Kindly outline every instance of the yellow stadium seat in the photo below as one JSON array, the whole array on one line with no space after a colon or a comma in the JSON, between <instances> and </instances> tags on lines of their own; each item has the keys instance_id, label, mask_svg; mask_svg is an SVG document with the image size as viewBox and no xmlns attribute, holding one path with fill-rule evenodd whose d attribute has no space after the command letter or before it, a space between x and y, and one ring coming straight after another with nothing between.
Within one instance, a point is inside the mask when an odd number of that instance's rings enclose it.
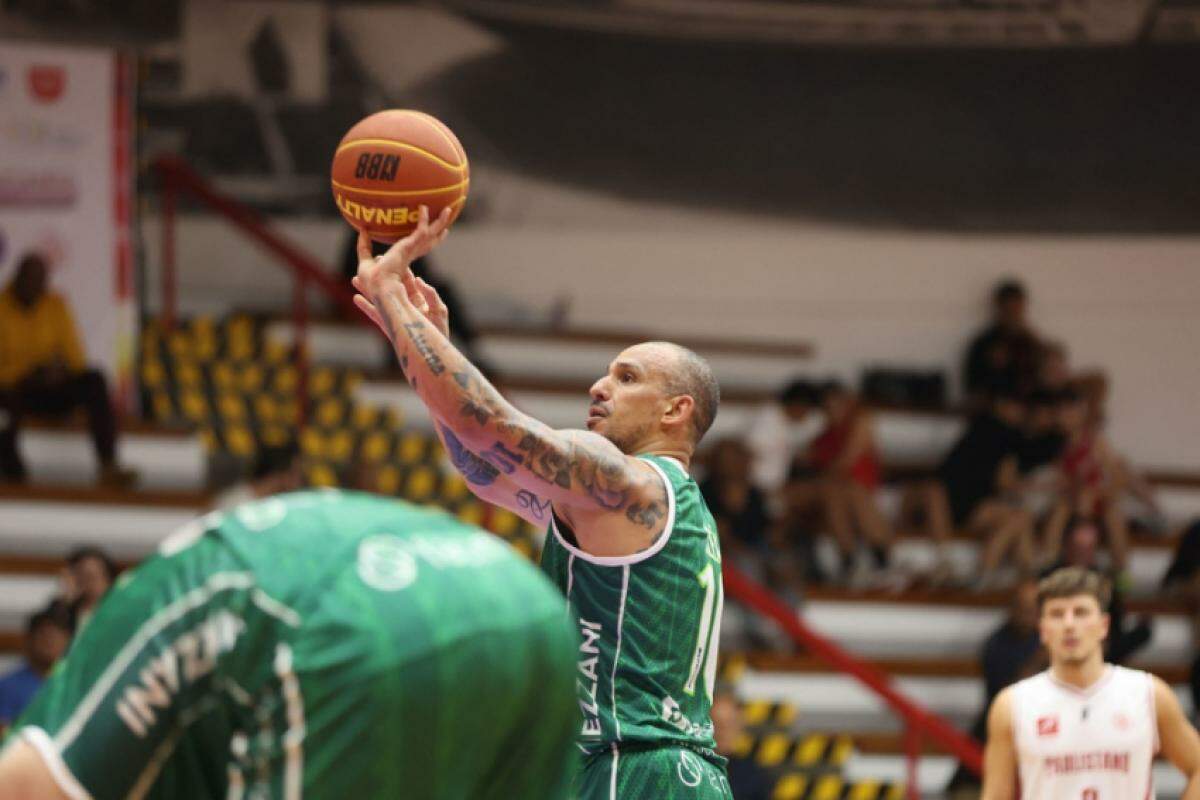
<instances>
[{"instance_id":1,"label":"yellow stadium seat","mask_svg":"<svg viewBox=\"0 0 1200 800\"><path fill-rule=\"evenodd\" d=\"M300 404L298 399L294 398L290 398L278 404L277 408L279 413L278 418L281 423L285 424L298 425L300 420Z\"/></svg>"},{"instance_id":2,"label":"yellow stadium seat","mask_svg":"<svg viewBox=\"0 0 1200 800\"><path fill-rule=\"evenodd\" d=\"M323 458L326 454L326 441L324 436L318 431L311 428L307 428L302 431L300 435L300 446L303 453L308 456L315 458Z\"/></svg>"},{"instance_id":3,"label":"yellow stadium seat","mask_svg":"<svg viewBox=\"0 0 1200 800\"><path fill-rule=\"evenodd\" d=\"M816 783L810 796L810 800L840 800L843 788L843 782L840 776L834 775L823 775Z\"/></svg>"},{"instance_id":4,"label":"yellow stadium seat","mask_svg":"<svg viewBox=\"0 0 1200 800\"><path fill-rule=\"evenodd\" d=\"M225 439L226 449L235 455L242 457L248 457L254 454L256 450L255 439L247 428L240 426L225 427Z\"/></svg>"},{"instance_id":5,"label":"yellow stadium seat","mask_svg":"<svg viewBox=\"0 0 1200 800\"><path fill-rule=\"evenodd\" d=\"M196 391L186 391L180 397L180 409L183 416L188 420L199 423L206 421L209 417L209 405L204 395Z\"/></svg>"},{"instance_id":6,"label":"yellow stadium seat","mask_svg":"<svg viewBox=\"0 0 1200 800\"><path fill-rule=\"evenodd\" d=\"M430 498L436 486L437 475L431 468L422 466L411 470L405 485L405 496L418 502L424 502Z\"/></svg>"},{"instance_id":7,"label":"yellow stadium seat","mask_svg":"<svg viewBox=\"0 0 1200 800\"><path fill-rule=\"evenodd\" d=\"M429 443L426 437L418 433L410 432L401 439L399 446L399 459L402 464L412 464L418 462L424 457Z\"/></svg>"},{"instance_id":8,"label":"yellow stadium seat","mask_svg":"<svg viewBox=\"0 0 1200 800\"><path fill-rule=\"evenodd\" d=\"M317 408L315 416L315 422L324 427L330 428L335 427L340 424L345 414L345 407L343 402L337 398L329 398L320 402Z\"/></svg>"},{"instance_id":9,"label":"yellow stadium seat","mask_svg":"<svg viewBox=\"0 0 1200 800\"><path fill-rule=\"evenodd\" d=\"M841 735L835 738L834 743L827 761L830 765L839 767L845 764L854 751L854 742L849 736Z\"/></svg>"},{"instance_id":10,"label":"yellow stadium seat","mask_svg":"<svg viewBox=\"0 0 1200 800\"><path fill-rule=\"evenodd\" d=\"M793 761L800 766L812 766L819 763L829 744L829 738L822 734L811 734L803 739L796 751Z\"/></svg>"},{"instance_id":11,"label":"yellow stadium seat","mask_svg":"<svg viewBox=\"0 0 1200 800\"><path fill-rule=\"evenodd\" d=\"M442 498L448 503L455 503L467 496L469 493L469 489L466 483L459 474L455 473L444 478L442 488Z\"/></svg>"},{"instance_id":12,"label":"yellow stadium seat","mask_svg":"<svg viewBox=\"0 0 1200 800\"><path fill-rule=\"evenodd\" d=\"M167 379L167 374L162 362L156 358L152 359L142 360L141 377L144 385L149 388L156 389L164 386Z\"/></svg>"},{"instance_id":13,"label":"yellow stadium seat","mask_svg":"<svg viewBox=\"0 0 1200 800\"><path fill-rule=\"evenodd\" d=\"M379 470L376 480L376 489L381 493L389 495L396 495L399 491L401 480L400 471L394 466L388 465Z\"/></svg>"},{"instance_id":14,"label":"yellow stadium seat","mask_svg":"<svg viewBox=\"0 0 1200 800\"><path fill-rule=\"evenodd\" d=\"M754 746L754 737L748 733L744 732L739 735L734 747L734 754L740 758L745 758L749 756Z\"/></svg>"},{"instance_id":15,"label":"yellow stadium seat","mask_svg":"<svg viewBox=\"0 0 1200 800\"><path fill-rule=\"evenodd\" d=\"M203 447L207 453L211 453L216 452L219 448L219 444L218 439L215 433L211 428L206 427L200 430L199 434Z\"/></svg>"},{"instance_id":16,"label":"yellow stadium seat","mask_svg":"<svg viewBox=\"0 0 1200 800\"><path fill-rule=\"evenodd\" d=\"M258 421L262 424L268 424L278 422L281 417L280 405L273 396L266 394L259 394L253 398L255 414Z\"/></svg>"},{"instance_id":17,"label":"yellow stadium seat","mask_svg":"<svg viewBox=\"0 0 1200 800\"><path fill-rule=\"evenodd\" d=\"M319 487L333 487L338 485L338 480L336 472L330 465L322 462L311 464L307 472L308 481L311 485Z\"/></svg>"},{"instance_id":18,"label":"yellow stadium seat","mask_svg":"<svg viewBox=\"0 0 1200 800\"><path fill-rule=\"evenodd\" d=\"M362 459L371 463L377 463L387 458L391 449L391 439L389 435L377 430L366 435L362 443L360 451Z\"/></svg>"},{"instance_id":19,"label":"yellow stadium seat","mask_svg":"<svg viewBox=\"0 0 1200 800\"><path fill-rule=\"evenodd\" d=\"M182 330L175 330L170 335L167 341L168 348L173 357L177 358L187 358L191 357L193 350L193 346L191 338L188 333Z\"/></svg>"},{"instance_id":20,"label":"yellow stadium seat","mask_svg":"<svg viewBox=\"0 0 1200 800\"><path fill-rule=\"evenodd\" d=\"M217 404L217 408L219 416L225 423L240 423L244 422L247 416L245 404L241 396L236 394L223 394L218 399Z\"/></svg>"},{"instance_id":21,"label":"yellow stadium seat","mask_svg":"<svg viewBox=\"0 0 1200 800\"><path fill-rule=\"evenodd\" d=\"M195 363L189 360L178 360L175 365L175 376L176 382L181 388L189 390L200 390L203 386L203 376L201 371Z\"/></svg>"},{"instance_id":22,"label":"yellow stadium seat","mask_svg":"<svg viewBox=\"0 0 1200 800\"><path fill-rule=\"evenodd\" d=\"M296 392L298 384L298 369L289 365L280 368L276 372L272 384L274 391L283 395L290 395Z\"/></svg>"},{"instance_id":23,"label":"yellow stadium seat","mask_svg":"<svg viewBox=\"0 0 1200 800\"><path fill-rule=\"evenodd\" d=\"M795 706L787 703L781 703L777 707L773 716L773 724L780 727L786 728L791 726L795 720L797 715L797 710Z\"/></svg>"},{"instance_id":24,"label":"yellow stadium seat","mask_svg":"<svg viewBox=\"0 0 1200 800\"><path fill-rule=\"evenodd\" d=\"M328 452L329 458L336 462L344 462L349 460L353 452L354 444L354 435L351 431L345 430L339 430L332 434L327 441Z\"/></svg>"},{"instance_id":25,"label":"yellow stadium seat","mask_svg":"<svg viewBox=\"0 0 1200 800\"><path fill-rule=\"evenodd\" d=\"M846 800L877 800L880 793L881 785L876 781L867 779L854 784L847 795Z\"/></svg>"},{"instance_id":26,"label":"yellow stadium seat","mask_svg":"<svg viewBox=\"0 0 1200 800\"><path fill-rule=\"evenodd\" d=\"M890 784L887 789L885 800L905 800L907 794L905 786L898 784Z\"/></svg>"},{"instance_id":27,"label":"yellow stadium seat","mask_svg":"<svg viewBox=\"0 0 1200 800\"><path fill-rule=\"evenodd\" d=\"M270 340L265 343L262 356L264 361L269 364L275 365L282 364L287 361L290 354L290 349L288 345L282 342L274 340Z\"/></svg>"},{"instance_id":28,"label":"yellow stadium seat","mask_svg":"<svg viewBox=\"0 0 1200 800\"><path fill-rule=\"evenodd\" d=\"M351 422L356 429L363 430L370 428L374 426L379 416L378 409L373 406L362 404L354 404L352 411Z\"/></svg>"},{"instance_id":29,"label":"yellow stadium seat","mask_svg":"<svg viewBox=\"0 0 1200 800\"><path fill-rule=\"evenodd\" d=\"M209 371L212 382L217 390L223 392L230 392L236 390L236 374L232 365L226 361L217 361L212 364Z\"/></svg>"},{"instance_id":30,"label":"yellow stadium seat","mask_svg":"<svg viewBox=\"0 0 1200 800\"><path fill-rule=\"evenodd\" d=\"M345 376L343 382L342 394L347 397L353 397L361 385L363 378L362 373L355 371L348 371Z\"/></svg>"},{"instance_id":31,"label":"yellow stadium seat","mask_svg":"<svg viewBox=\"0 0 1200 800\"><path fill-rule=\"evenodd\" d=\"M310 395L315 397L330 394L334 389L336 382L336 375L333 369L325 367L312 370L309 377L309 391Z\"/></svg>"},{"instance_id":32,"label":"yellow stadium seat","mask_svg":"<svg viewBox=\"0 0 1200 800\"><path fill-rule=\"evenodd\" d=\"M771 703L764 701L753 701L746 704L744 710L744 718L745 724L753 726L764 724L767 720L771 710Z\"/></svg>"},{"instance_id":33,"label":"yellow stadium seat","mask_svg":"<svg viewBox=\"0 0 1200 800\"><path fill-rule=\"evenodd\" d=\"M768 768L776 766L782 762L791 746L791 742L788 736L782 733L772 733L763 737L759 747L756 759L760 765Z\"/></svg>"},{"instance_id":34,"label":"yellow stadium seat","mask_svg":"<svg viewBox=\"0 0 1200 800\"><path fill-rule=\"evenodd\" d=\"M512 535L518 528L522 522L521 518L506 509L496 508L492 514L491 527L492 531L506 538Z\"/></svg>"},{"instance_id":35,"label":"yellow stadium seat","mask_svg":"<svg viewBox=\"0 0 1200 800\"><path fill-rule=\"evenodd\" d=\"M807 778L803 775L794 773L786 775L778 781L772 794L772 800L799 800L803 797L808 785Z\"/></svg>"},{"instance_id":36,"label":"yellow stadium seat","mask_svg":"<svg viewBox=\"0 0 1200 800\"><path fill-rule=\"evenodd\" d=\"M519 553L526 558L532 560L533 554L533 548L531 543L526 539L515 539L510 542L511 546Z\"/></svg>"},{"instance_id":37,"label":"yellow stadium seat","mask_svg":"<svg viewBox=\"0 0 1200 800\"><path fill-rule=\"evenodd\" d=\"M261 390L264 382L264 375L263 370L258 364L250 363L243 366L238 376L238 385L240 390L247 394L252 394Z\"/></svg>"},{"instance_id":38,"label":"yellow stadium seat","mask_svg":"<svg viewBox=\"0 0 1200 800\"><path fill-rule=\"evenodd\" d=\"M460 520L468 524L477 525L481 524L483 517L483 508L481 504L476 502L468 502L461 507L457 515Z\"/></svg>"}]
</instances>

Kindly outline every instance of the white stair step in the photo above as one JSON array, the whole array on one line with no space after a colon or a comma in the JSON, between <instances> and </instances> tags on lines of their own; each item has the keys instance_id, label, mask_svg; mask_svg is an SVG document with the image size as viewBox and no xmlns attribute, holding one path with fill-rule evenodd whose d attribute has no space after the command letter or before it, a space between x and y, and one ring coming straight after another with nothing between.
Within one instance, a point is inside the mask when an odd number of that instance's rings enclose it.
<instances>
[{"instance_id":1,"label":"white stair step","mask_svg":"<svg viewBox=\"0 0 1200 800\"><path fill-rule=\"evenodd\" d=\"M0 504L0 540L6 553L27 555L64 556L72 549L83 544L98 544L119 560L137 560L149 554L162 539L198 515L203 509L196 507L160 507L80 502L3 500Z\"/></svg>"},{"instance_id":2,"label":"white stair step","mask_svg":"<svg viewBox=\"0 0 1200 800\"><path fill-rule=\"evenodd\" d=\"M164 435L134 432L120 435L117 454L119 462L140 472L138 488L152 490L198 490L204 487L206 472L206 454L198 436ZM32 428L21 432L19 444L33 483L61 485L90 485L96 482L97 464L90 438L86 432L74 430L52 430Z\"/></svg>"}]
</instances>

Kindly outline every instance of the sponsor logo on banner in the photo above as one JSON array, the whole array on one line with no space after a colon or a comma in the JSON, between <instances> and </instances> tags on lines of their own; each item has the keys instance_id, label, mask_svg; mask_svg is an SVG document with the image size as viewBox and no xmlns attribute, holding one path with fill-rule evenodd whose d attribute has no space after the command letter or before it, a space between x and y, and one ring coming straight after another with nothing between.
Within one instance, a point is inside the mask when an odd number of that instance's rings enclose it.
<instances>
[{"instance_id":1,"label":"sponsor logo on banner","mask_svg":"<svg viewBox=\"0 0 1200 800\"><path fill-rule=\"evenodd\" d=\"M67 79L65 69L58 65L35 65L29 67L27 74L30 94L36 101L44 103L52 103L58 100L64 93Z\"/></svg>"},{"instance_id":2,"label":"sponsor logo on banner","mask_svg":"<svg viewBox=\"0 0 1200 800\"><path fill-rule=\"evenodd\" d=\"M1038 718L1037 723L1037 735L1041 737L1057 736L1059 729L1059 721L1057 716L1047 716Z\"/></svg>"},{"instance_id":3,"label":"sponsor logo on banner","mask_svg":"<svg viewBox=\"0 0 1200 800\"><path fill-rule=\"evenodd\" d=\"M72 176L48 172L1 172L0 177L0 207L13 208L44 208L48 207L63 208L74 206L78 195L77 184Z\"/></svg>"}]
</instances>

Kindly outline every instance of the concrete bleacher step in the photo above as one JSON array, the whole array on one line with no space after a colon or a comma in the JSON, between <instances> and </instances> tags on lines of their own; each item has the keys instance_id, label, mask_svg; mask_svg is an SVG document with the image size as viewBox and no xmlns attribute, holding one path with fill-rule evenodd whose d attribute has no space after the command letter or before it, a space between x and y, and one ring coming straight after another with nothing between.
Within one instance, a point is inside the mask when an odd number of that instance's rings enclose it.
<instances>
[{"instance_id":1,"label":"concrete bleacher step","mask_svg":"<svg viewBox=\"0 0 1200 800\"><path fill-rule=\"evenodd\" d=\"M194 432L175 429L130 419L121 421L117 455L119 463L139 471L139 488L150 490L197 490L203 487L206 479L207 458L202 441ZM20 432L19 445L34 484L87 486L96 482L97 464L86 425L76 419L65 422L31 422Z\"/></svg>"},{"instance_id":2,"label":"concrete bleacher step","mask_svg":"<svg viewBox=\"0 0 1200 800\"><path fill-rule=\"evenodd\" d=\"M0 486L0 545L5 556L63 556L80 544L99 544L119 560L137 560L151 552L158 542L208 508L212 500L208 494L192 491L124 491L87 487L24 487Z\"/></svg>"}]
</instances>

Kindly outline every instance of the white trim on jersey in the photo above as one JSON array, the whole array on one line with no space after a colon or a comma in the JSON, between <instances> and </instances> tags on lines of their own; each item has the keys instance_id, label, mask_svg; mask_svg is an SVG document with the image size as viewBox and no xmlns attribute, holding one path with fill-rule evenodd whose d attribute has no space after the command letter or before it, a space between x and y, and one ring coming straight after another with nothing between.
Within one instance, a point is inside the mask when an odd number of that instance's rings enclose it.
<instances>
[{"instance_id":1,"label":"white trim on jersey","mask_svg":"<svg viewBox=\"0 0 1200 800\"><path fill-rule=\"evenodd\" d=\"M616 694L617 685L616 676L619 663L622 642L623 622L627 598L630 575L630 569L628 565L623 568L622 577L622 584L617 624L617 635L611 676L610 680L615 734L617 741L621 741L620 725Z\"/></svg>"},{"instance_id":2,"label":"white trim on jersey","mask_svg":"<svg viewBox=\"0 0 1200 800\"><path fill-rule=\"evenodd\" d=\"M568 563L568 573L567 586L565 594L566 602L566 613L569 619L571 615L570 603L574 580L574 575L573 575L575 556L574 554L569 554Z\"/></svg>"},{"instance_id":3,"label":"white trim on jersey","mask_svg":"<svg viewBox=\"0 0 1200 800\"><path fill-rule=\"evenodd\" d=\"M25 726L20 729L20 736L33 747L42 759L56 784L71 800L93 800L92 796L88 793L71 772L50 737L43 729L33 726Z\"/></svg>"},{"instance_id":4,"label":"white trim on jersey","mask_svg":"<svg viewBox=\"0 0 1200 800\"><path fill-rule=\"evenodd\" d=\"M676 514L676 498L672 483L660 466L652 461L645 460L659 475L664 482L668 498L668 511L663 532L650 548L627 556L598 556L590 554L569 543L561 533L552 514L550 527L553 534L564 548L572 555L599 566L626 566L644 561L654 556L666 546L672 533Z\"/></svg>"},{"instance_id":5,"label":"white trim on jersey","mask_svg":"<svg viewBox=\"0 0 1200 800\"><path fill-rule=\"evenodd\" d=\"M1116 673L1113 665L1106 665L1104 674L1089 686L1082 688L1059 679L1055 676L1052 668L1045 672L1052 684L1079 697L1091 697L1098 693L1113 678Z\"/></svg>"},{"instance_id":6,"label":"white trim on jersey","mask_svg":"<svg viewBox=\"0 0 1200 800\"><path fill-rule=\"evenodd\" d=\"M612 743L611 747L613 755L613 760L610 781L610 800L619 800L617 794L619 753L619 749L616 743Z\"/></svg>"},{"instance_id":7,"label":"white trim on jersey","mask_svg":"<svg viewBox=\"0 0 1200 800\"><path fill-rule=\"evenodd\" d=\"M215 697L206 697L181 714L175 728L171 732L158 746L127 796L125 800L142 800L154 786L164 765L173 754L175 749L188 727L220 704Z\"/></svg>"},{"instance_id":8,"label":"white trim on jersey","mask_svg":"<svg viewBox=\"0 0 1200 800\"><path fill-rule=\"evenodd\" d=\"M284 800L301 800L303 784L303 742L306 736L306 728L303 699L299 683L294 673L292 651L286 644L280 643L277 647L274 669L281 682L281 692L284 699L288 726L282 738L282 743L285 754L284 785Z\"/></svg>"}]
</instances>

